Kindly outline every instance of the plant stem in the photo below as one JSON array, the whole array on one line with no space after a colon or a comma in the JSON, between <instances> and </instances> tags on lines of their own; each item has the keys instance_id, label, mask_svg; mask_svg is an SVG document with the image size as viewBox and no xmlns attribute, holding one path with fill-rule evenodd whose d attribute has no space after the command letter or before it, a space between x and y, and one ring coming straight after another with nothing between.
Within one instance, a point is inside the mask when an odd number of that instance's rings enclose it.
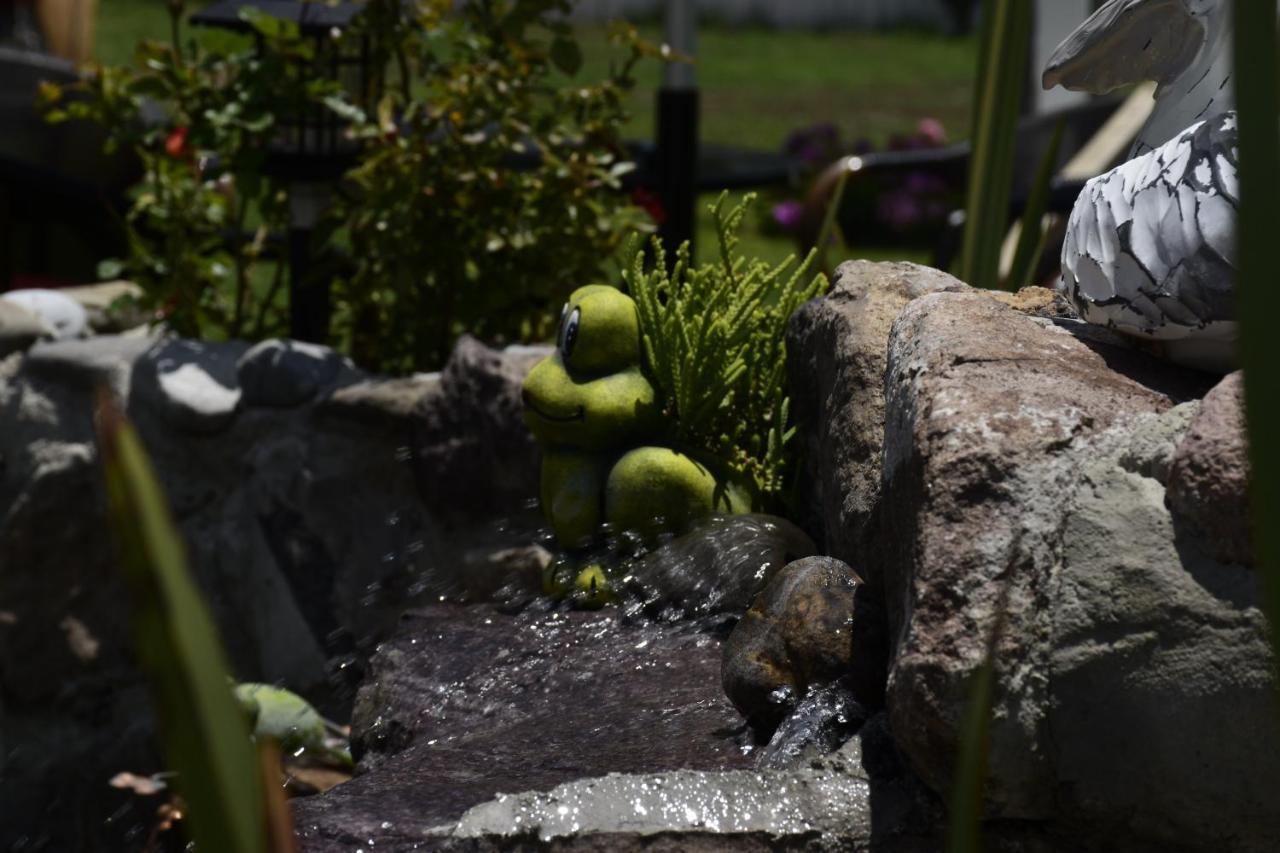
<instances>
[{"instance_id":1,"label":"plant stem","mask_svg":"<svg viewBox=\"0 0 1280 853\"><path fill-rule=\"evenodd\" d=\"M181 19L184 10L185 0L168 0L167 6L170 22L170 33L171 43L176 65L181 69L184 65L184 57L181 42Z\"/></svg>"},{"instance_id":2,"label":"plant stem","mask_svg":"<svg viewBox=\"0 0 1280 853\"><path fill-rule=\"evenodd\" d=\"M227 334L232 338L240 337L244 308L244 304L248 286L248 272L242 237L248 204L236 197L233 203L236 207L236 214L233 218L235 224L232 236L236 278L236 288L232 322Z\"/></svg>"},{"instance_id":3,"label":"plant stem","mask_svg":"<svg viewBox=\"0 0 1280 853\"><path fill-rule=\"evenodd\" d=\"M254 328L253 339L260 339L263 335L267 312L273 304L283 283L286 264L283 260L278 259L273 279L266 296L260 305Z\"/></svg>"}]
</instances>

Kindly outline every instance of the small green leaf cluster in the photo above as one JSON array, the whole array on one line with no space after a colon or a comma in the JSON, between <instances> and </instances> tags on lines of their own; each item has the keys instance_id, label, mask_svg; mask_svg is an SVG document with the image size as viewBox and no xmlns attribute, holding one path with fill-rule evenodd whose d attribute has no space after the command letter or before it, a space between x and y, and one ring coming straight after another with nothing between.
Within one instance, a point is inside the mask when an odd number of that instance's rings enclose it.
<instances>
[{"instance_id":1,"label":"small green leaf cluster","mask_svg":"<svg viewBox=\"0 0 1280 853\"><path fill-rule=\"evenodd\" d=\"M711 455L756 486L763 508L777 504L782 498L789 469L787 446L793 436L785 385L785 333L788 320L803 303L824 293L829 283L823 274L809 275L816 257L813 252L799 265L793 257L776 267L737 255L738 233L755 196L749 196L726 215L724 194L710 208L718 236L719 258L711 263L692 265L688 244L680 247L670 272L661 245L654 241L652 265L638 246L624 276L639 311L648 374L665 401L665 412L679 444Z\"/></svg>"},{"instance_id":2,"label":"small green leaf cluster","mask_svg":"<svg viewBox=\"0 0 1280 853\"><path fill-rule=\"evenodd\" d=\"M349 176L339 208L340 223L349 238L353 268L337 282L343 345L362 364L394 372L440 365L462 331L499 343L551 337L560 303L578 286L601 278L631 231L652 226L621 190L621 180L632 168L620 138L626 92L633 86L636 63L657 52L626 27L612 33L623 58L602 81L577 82L583 58L564 17L572 6L568 0L479 0L460 5L447 0L420 1L408 22L397 14L400 0L371 0L366 16L377 54L388 59L364 109L331 98L330 107L354 119L353 128L366 145L364 159Z\"/></svg>"}]
</instances>

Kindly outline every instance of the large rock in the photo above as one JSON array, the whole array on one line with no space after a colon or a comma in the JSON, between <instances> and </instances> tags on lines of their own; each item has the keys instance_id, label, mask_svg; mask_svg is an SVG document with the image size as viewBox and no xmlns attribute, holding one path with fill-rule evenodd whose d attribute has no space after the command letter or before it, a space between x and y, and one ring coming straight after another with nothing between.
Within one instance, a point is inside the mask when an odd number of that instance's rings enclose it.
<instances>
[{"instance_id":1,"label":"large rock","mask_svg":"<svg viewBox=\"0 0 1280 853\"><path fill-rule=\"evenodd\" d=\"M735 711L718 690L719 640L685 625L640 624L623 620L618 610L593 613L529 608L518 615L504 615L483 604L466 607L445 604L408 612L395 638L382 646L356 704L352 737L363 775L323 796L295 803L296 823L307 851L350 850L373 843L376 849L407 849L434 827L458 820L467 809L504 791L545 790L565 782L615 771L641 773L682 769L717 770L749 767L752 760Z\"/></svg>"},{"instance_id":2,"label":"large rock","mask_svg":"<svg viewBox=\"0 0 1280 853\"><path fill-rule=\"evenodd\" d=\"M895 737L917 771L937 792L950 790L960 724L998 610L1004 607L986 797L988 817L1048 822L1109 837L1111 848L1147 845L1222 851L1270 851L1280 844L1280 730L1276 727L1272 665L1255 573L1180 548L1164 498L1169 466L1198 404L1205 379L1099 340L1078 326L1024 316L980 294L929 295L909 305L895 324L889 347L883 504L885 580L892 651L887 703Z\"/></svg>"},{"instance_id":3,"label":"large rock","mask_svg":"<svg viewBox=\"0 0 1280 853\"><path fill-rule=\"evenodd\" d=\"M794 418L801 428L796 443L804 466L799 504L801 516L829 555L863 568L866 540L871 535L871 520L880 490L884 419L883 377L886 365L886 347L893 321L912 300L929 293L967 291L969 287L946 273L909 263L875 263L857 260L839 266L830 293L803 306L792 318L787 333L789 387Z\"/></svg>"},{"instance_id":4,"label":"large rock","mask_svg":"<svg viewBox=\"0 0 1280 853\"><path fill-rule=\"evenodd\" d=\"M1185 528L1185 539L1194 547L1200 548L1219 561L1252 566L1254 562L1248 494L1249 459L1248 454L1243 373L1235 373L1225 379L1207 395L1196 417L1174 456L1169 474L1167 499L1176 525Z\"/></svg>"},{"instance_id":5,"label":"large rock","mask_svg":"<svg viewBox=\"0 0 1280 853\"><path fill-rule=\"evenodd\" d=\"M222 632L235 673L240 679L278 683L302 693L330 717L346 716L366 658L394 623L406 598L475 588L470 569L487 558L474 543L446 532L424 504L413 462L414 422L427 397L450 393L438 380L378 382L345 367L307 392L320 396L293 406L236 405L245 345L103 336L84 340L38 343L26 354L0 361L0 701L6 738L44 746L7 761L0 789L0 838L31 830L79 828L58 819L70 801L94 814L94 848L107 848L111 831L104 819L119 803L103 805L103 779L120 770L156 770L142 683L133 663L127 597L118 577L93 434L93 394L103 383L122 398L144 441L189 547L193 570ZM439 429L424 447L460 478L464 467L450 461L448 448L471 446L475 435L493 435L483 408L473 407L463 436ZM469 519L491 552L511 547L516 532L494 533L489 515ZM475 472L467 487L479 495L490 472ZM71 848L80 841L54 835L52 846Z\"/></svg>"}]
</instances>

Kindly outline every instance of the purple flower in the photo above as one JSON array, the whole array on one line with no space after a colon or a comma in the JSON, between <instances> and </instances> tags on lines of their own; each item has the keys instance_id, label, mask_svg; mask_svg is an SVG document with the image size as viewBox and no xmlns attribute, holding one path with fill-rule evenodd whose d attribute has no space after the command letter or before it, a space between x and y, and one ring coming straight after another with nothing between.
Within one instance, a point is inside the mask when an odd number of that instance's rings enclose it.
<instances>
[{"instance_id":1,"label":"purple flower","mask_svg":"<svg viewBox=\"0 0 1280 853\"><path fill-rule=\"evenodd\" d=\"M777 225L787 231L795 230L803 216L804 206L800 202L792 200L779 203L773 207L772 214L773 218Z\"/></svg>"},{"instance_id":2,"label":"purple flower","mask_svg":"<svg viewBox=\"0 0 1280 853\"><path fill-rule=\"evenodd\" d=\"M834 124L824 123L801 129L794 132L788 137L783 147L784 154L793 159L798 160L812 167L819 167L836 158L840 148L840 131Z\"/></svg>"},{"instance_id":3,"label":"purple flower","mask_svg":"<svg viewBox=\"0 0 1280 853\"><path fill-rule=\"evenodd\" d=\"M897 190L881 195L878 204L877 216L880 220L896 231L905 231L921 222L923 214L922 206L919 200L910 193L904 190Z\"/></svg>"}]
</instances>

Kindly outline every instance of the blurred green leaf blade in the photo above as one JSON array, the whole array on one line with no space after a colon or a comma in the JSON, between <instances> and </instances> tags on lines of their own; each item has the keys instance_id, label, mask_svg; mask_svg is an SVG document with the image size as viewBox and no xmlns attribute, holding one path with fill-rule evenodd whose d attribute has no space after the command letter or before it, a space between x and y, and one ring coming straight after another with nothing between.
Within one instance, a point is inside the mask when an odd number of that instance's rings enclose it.
<instances>
[{"instance_id":1,"label":"blurred green leaf blade","mask_svg":"<svg viewBox=\"0 0 1280 853\"><path fill-rule=\"evenodd\" d=\"M136 432L107 392L100 392L97 412L98 439L107 489L109 515L118 544L121 566L131 593L137 658L150 680L168 765L178 773L178 786L188 806L189 835L199 850L235 853L264 853L263 798L247 721L232 693L228 668L216 627L188 571L184 546L165 497Z\"/></svg>"}]
</instances>

